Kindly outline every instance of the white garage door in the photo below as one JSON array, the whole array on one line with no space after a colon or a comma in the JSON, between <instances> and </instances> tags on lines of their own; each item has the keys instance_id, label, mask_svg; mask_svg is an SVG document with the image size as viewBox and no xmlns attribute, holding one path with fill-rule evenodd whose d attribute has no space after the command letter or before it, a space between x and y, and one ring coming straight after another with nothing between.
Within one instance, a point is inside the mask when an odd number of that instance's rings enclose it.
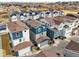
<instances>
[{"instance_id":1,"label":"white garage door","mask_svg":"<svg viewBox=\"0 0 79 59\"><path fill-rule=\"evenodd\" d=\"M48 40L45 41L40 43L40 47L44 46L44 45L48 44Z\"/></svg>"},{"instance_id":2,"label":"white garage door","mask_svg":"<svg viewBox=\"0 0 79 59\"><path fill-rule=\"evenodd\" d=\"M28 47L19 51L18 52L19 56L24 56L25 54L26 53L31 51L31 47Z\"/></svg>"}]
</instances>

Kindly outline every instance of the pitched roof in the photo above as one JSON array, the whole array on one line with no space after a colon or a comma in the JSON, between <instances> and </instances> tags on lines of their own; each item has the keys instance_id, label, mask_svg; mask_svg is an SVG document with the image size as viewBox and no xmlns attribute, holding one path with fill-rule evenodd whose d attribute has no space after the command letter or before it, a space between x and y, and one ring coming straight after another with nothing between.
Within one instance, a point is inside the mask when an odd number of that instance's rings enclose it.
<instances>
[{"instance_id":1,"label":"pitched roof","mask_svg":"<svg viewBox=\"0 0 79 59\"><path fill-rule=\"evenodd\" d=\"M79 18L79 14L67 14L67 16L71 16L75 18Z\"/></svg>"},{"instance_id":2,"label":"pitched roof","mask_svg":"<svg viewBox=\"0 0 79 59\"><path fill-rule=\"evenodd\" d=\"M53 17L46 17L45 19L48 23L53 24L54 24L54 22Z\"/></svg>"},{"instance_id":3,"label":"pitched roof","mask_svg":"<svg viewBox=\"0 0 79 59\"><path fill-rule=\"evenodd\" d=\"M60 31L56 28L51 28L53 29L48 29L55 32L56 32Z\"/></svg>"},{"instance_id":4,"label":"pitched roof","mask_svg":"<svg viewBox=\"0 0 79 59\"><path fill-rule=\"evenodd\" d=\"M77 19L75 17L67 16L58 16L56 17L46 17L45 20L50 23L54 24L55 22L56 25L60 25L61 23L68 22L74 22L72 21Z\"/></svg>"},{"instance_id":5,"label":"pitched roof","mask_svg":"<svg viewBox=\"0 0 79 59\"><path fill-rule=\"evenodd\" d=\"M8 23L8 27L11 32L15 32L22 31L28 29L28 27L26 26L27 25L20 21L16 21Z\"/></svg>"},{"instance_id":6,"label":"pitched roof","mask_svg":"<svg viewBox=\"0 0 79 59\"><path fill-rule=\"evenodd\" d=\"M51 39L50 38L46 36L42 36L44 37L41 37L35 40L38 44L39 43L45 40Z\"/></svg>"},{"instance_id":7,"label":"pitched roof","mask_svg":"<svg viewBox=\"0 0 79 59\"><path fill-rule=\"evenodd\" d=\"M23 49L27 47L32 46L32 43L28 41L24 41L26 42L23 42L13 47L14 51L17 51Z\"/></svg>"},{"instance_id":8,"label":"pitched roof","mask_svg":"<svg viewBox=\"0 0 79 59\"><path fill-rule=\"evenodd\" d=\"M79 18L79 14L74 14L75 17Z\"/></svg>"},{"instance_id":9,"label":"pitched roof","mask_svg":"<svg viewBox=\"0 0 79 59\"><path fill-rule=\"evenodd\" d=\"M45 20L51 24L55 24L58 25L62 23L63 21L63 17L57 16L59 17L46 17Z\"/></svg>"},{"instance_id":10,"label":"pitched roof","mask_svg":"<svg viewBox=\"0 0 79 59\"><path fill-rule=\"evenodd\" d=\"M55 52L57 51L46 50L44 50L42 51L35 56L38 57L58 57L57 53Z\"/></svg>"},{"instance_id":11,"label":"pitched roof","mask_svg":"<svg viewBox=\"0 0 79 59\"><path fill-rule=\"evenodd\" d=\"M42 25L43 24L36 20L28 20L26 21L27 25L30 25L32 27L37 27Z\"/></svg>"},{"instance_id":12,"label":"pitched roof","mask_svg":"<svg viewBox=\"0 0 79 59\"><path fill-rule=\"evenodd\" d=\"M73 42L75 41L70 41L70 42L65 48L69 50L71 50L75 52L79 53L79 43Z\"/></svg>"}]
</instances>

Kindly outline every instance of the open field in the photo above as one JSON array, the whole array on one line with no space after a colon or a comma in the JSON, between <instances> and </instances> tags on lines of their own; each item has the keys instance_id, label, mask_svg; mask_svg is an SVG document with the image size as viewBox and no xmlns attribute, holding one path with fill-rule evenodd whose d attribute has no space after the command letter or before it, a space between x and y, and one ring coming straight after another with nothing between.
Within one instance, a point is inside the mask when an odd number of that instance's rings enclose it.
<instances>
[{"instance_id":1,"label":"open field","mask_svg":"<svg viewBox=\"0 0 79 59\"><path fill-rule=\"evenodd\" d=\"M69 13L70 14L77 14L79 11L79 10L63 10L65 14L65 15Z\"/></svg>"}]
</instances>

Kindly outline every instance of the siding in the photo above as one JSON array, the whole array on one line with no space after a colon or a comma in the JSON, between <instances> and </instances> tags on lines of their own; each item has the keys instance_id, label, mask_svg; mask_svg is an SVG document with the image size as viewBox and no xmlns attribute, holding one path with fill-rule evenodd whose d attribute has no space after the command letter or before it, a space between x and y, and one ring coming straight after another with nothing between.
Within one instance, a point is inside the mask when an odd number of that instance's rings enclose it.
<instances>
[{"instance_id":1,"label":"siding","mask_svg":"<svg viewBox=\"0 0 79 59\"><path fill-rule=\"evenodd\" d=\"M54 32L54 38L58 37L59 35L60 37L60 32Z\"/></svg>"},{"instance_id":2,"label":"siding","mask_svg":"<svg viewBox=\"0 0 79 59\"><path fill-rule=\"evenodd\" d=\"M65 36L65 30L63 29L61 30L60 31L60 36Z\"/></svg>"},{"instance_id":3,"label":"siding","mask_svg":"<svg viewBox=\"0 0 79 59\"><path fill-rule=\"evenodd\" d=\"M30 30L30 35L31 39L37 39L43 36L47 36L47 32L43 32L38 34L35 34L31 31Z\"/></svg>"},{"instance_id":4,"label":"siding","mask_svg":"<svg viewBox=\"0 0 79 59\"><path fill-rule=\"evenodd\" d=\"M28 28L26 31L23 31L23 37L25 40L26 41L30 41L30 37L29 33L30 35L29 30Z\"/></svg>"},{"instance_id":5,"label":"siding","mask_svg":"<svg viewBox=\"0 0 79 59\"><path fill-rule=\"evenodd\" d=\"M30 40L31 38L32 42L35 42L35 39L37 39L41 37L42 36L48 36L46 35L47 33L48 32L44 32L39 34L34 34L31 30L30 33Z\"/></svg>"},{"instance_id":6,"label":"siding","mask_svg":"<svg viewBox=\"0 0 79 59\"><path fill-rule=\"evenodd\" d=\"M51 39L54 38L54 32L48 29L47 30L47 36L51 38Z\"/></svg>"},{"instance_id":7,"label":"siding","mask_svg":"<svg viewBox=\"0 0 79 59\"><path fill-rule=\"evenodd\" d=\"M47 31L47 36L51 38L52 40L52 38L56 38L56 37L60 36L60 32L56 31L58 32L51 31L49 28Z\"/></svg>"}]
</instances>

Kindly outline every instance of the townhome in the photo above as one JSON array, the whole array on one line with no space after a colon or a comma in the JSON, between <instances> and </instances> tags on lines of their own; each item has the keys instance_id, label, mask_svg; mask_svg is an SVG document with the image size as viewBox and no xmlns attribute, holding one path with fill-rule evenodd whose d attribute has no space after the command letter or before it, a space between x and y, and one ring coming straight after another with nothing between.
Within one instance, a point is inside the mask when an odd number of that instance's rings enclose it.
<instances>
[{"instance_id":1,"label":"townhome","mask_svg":"<svg viewBox=\"0 0 79 59\"><path fill-rule=\"evenodd\" d=\"M27 13L23 11L22 10L19 14L19 18L22 22L23 21L30 19L27 17Z\"/></svg>"},{"instance_id":2,"label":"townhome","mask_svg":"<svg viewBox=\"0 0 79 59\"><path fill-rule=\"evenodd\" d=\"M29 17L28 15L29 19L33 19L33 14L31 10L29 13Z\"/></svg>"},{"instance_id":3,"label":"townhome","mask_svg":"<svg viewBox=\"0 0 79 59\"><path fill-rule=\"evenodd\" d=\"M74 41L70 41L66 47L65 46L64 52L64 56L69 57L78 57L79 55L79 43L78 43Z\"/></svg>"},{"instance_id":4,"label":"townhome","mask_svg":"<svg viewBox=\"0 0 79 59\"><path fill-rule=\"evenodd\" d=\"M40 12L40 15L39 13L40 17L46 17L45 11L41 11L43 12Z\"/></svg>"},{"instance_id":5,"label":"townhome","mask_svg":"<svg viewBox=\"0 0 79 59\"><path fill-rule=\"evenodd\" d=\"M56 38L60 36L64 36L65 33L64 33L64 29L63 29L64 23L61 21L60 17L55 17L54 19L53 17L46 17L46 18L39 19L40 22L45 23L48 29L47 31L47 34L51 39ZM55 35L57 31L57 35ZM59 20L56 20L56 19L59 19ZM62 35L61 33L63 33ZM54 31L53 31L54 30ZM55 35L55 36L54 36ZM52 38L51 37L52 37Z\"/></svg>"},{"instance_id":6,"label":"townhome","mask_svg":"<svg viewBox=\"0 0 79 59\"><path fill-rule=\"evenodd\" d=\"M43 23L46 24L47 27L50 28L54 28L55 26L54 27L55 24L53 20L53 17L49 17L43 18L45 17L40 17L38 20Z\"/></svg>"},{"instance_id":7,"label":"townhome","mask_svg":"<svg viewBox=\"0 0 79 59\"><path fill-rule=\"evenodd\" d=\"M40 12L39 11L35 11L33 15L33 19L37 19L41 16L39 14Z\"/></svg>"},{"instance_id":8,"label":"townhome","mask_svg":"<svg viewBox=\"0 0 79 59\"><path fill-rule=\"evenodd\" d=\"M36 45L41 48L42 46L47 45L50 38L46 36L48 35L46 35L47 33L47 29L46 25L36 20L27 20L26 23L29 27L30 29L30 33L31 37L30 35L31 40L34 44L35 45Z\"/></svg>"},{"instance_id":9,"label":"townhome","mask_svg":"<svg viewBox=\"0 0 79 59\"><path fill-rule=\"evenodd\" d=\"M7 27L8 26L9 33L10 45L10 47L11 53L17 56L25 56L25 54L28 54L26 53L31 52L31 48L32 44L30 40L29 29L23 22L19 21L16 21L8 23Z\"/></svg>"},{"instance_id":10,"label":"townhome","mask_svg":"<svg viewBox=\"0 0 79 59\"><path fill-rule=\"evenodd\" d=\"M52 11L48 10L50 11L46 11L45 15L46 13L46 17L52 17L53 15Z\"/></svg>"},{"instance_id":11,"label":"townhome","mask_svg":"<svg viewBox=\"0 0 79 59\"><path fill-rule=\"evenodd\" d=\"M12 21L12 22L17 20L19 17L19 12L15 11L14 11L10 14L9 19L10 17L10 21Z\"/></svg>"},{"instance_id":12,"label":"townhome","mask_svg":"<svg viewBox=\"0 0 79 59\"><path fill-rule=\"evenodd\" d=\"M76 27L75 23L76 25L75 20L76 22L77 18L70 16L66 16L65 19L66 21L63 23L66 25L63 25L68 27L65 27L65 31L66 29L65 34L67 37L70 36L71 33L74 27L75 28Z\"/></svg>"},{"instance_id":13,"label":"townhome","mask_svg":"<svg viewBox=\"0 0 79 59\"><path fill-rule=\"evenodd\" d=\"M59 16L63 16L65 14L63 13L65 12L61 11L54 10L53 13L53 17Z\"/></svg>"},{"instance_id":14,"label":"townhome","mask_svg":"<svg viewBox=\"0 0 79 59\"><path fill-rule=\"evenodd\" d=\"M72 30L75 26L73 25L75 24L74 21L77 20L75 17L67 16L57 16L59 17L54 17L53 20L55 24L55 27L59 30L65 30L64 34L65 32L65 37L71 36L70 35Z\"/></svg>"},{"instance_id":15,"label":"townhome","mask_svg":"<svg viewBox=\"0 0 79 59\"><path fill-rule=\"evenodd\" d=\"M73 25L76 23L74 23L77 19L74 17L73 17L66 15L68 16L62 16L52 17L48 17L39 19L39 21L46 24L48 28L51 28L49 29L53 28L57 28L58 30L59 31L60 31L64 34L59 35L59 36L63 35L65 37L69 37L71 33L73 28L77 26ZM61 32L59 32L59 33L60 33ZM48 34L48 33L47 32L47 34Z\"/></svg>"},{"instance_id":16,"label":"townhome","mask_svg":"<svg viewBox=\"0 0 79 59\"><path fill-rule=\"evenodd\" d=\"M77 19L75 20L74 21L74 27L78 27L79 23L79 14L67 14L67 16L75 17Z\"/></svg>"}]
</instances>

